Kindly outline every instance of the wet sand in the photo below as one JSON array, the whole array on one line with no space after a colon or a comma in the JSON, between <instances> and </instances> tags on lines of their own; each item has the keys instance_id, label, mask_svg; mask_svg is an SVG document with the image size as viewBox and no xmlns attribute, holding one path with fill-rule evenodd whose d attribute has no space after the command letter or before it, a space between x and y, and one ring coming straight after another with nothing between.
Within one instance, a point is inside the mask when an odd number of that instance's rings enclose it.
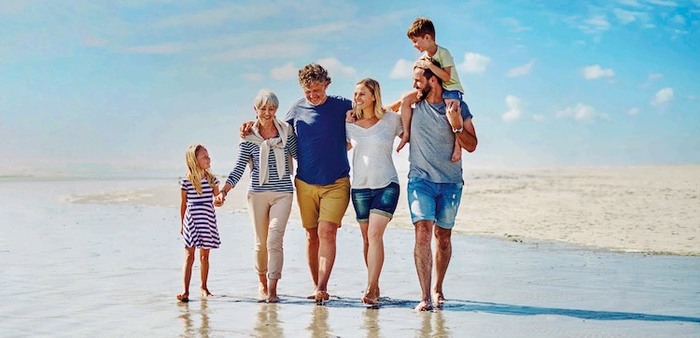
<instances>
[{"instance_id":1,"label":"wet sand","mask_svg":"<svg viewBox=\"0 0 700 338\"><path fill-rule=\"evenodd\" d=\"M700 335L700 257L619 252L549 240L504 241L502 236L456 233L453 237L453 257L444 287L448 303L442 311L419 313L412 311L420 295L412 257L413 231L399 227L388 228L385 238L386 260L381 280L383 304L379 309L366 309L359 301L366 279L362 258L359 231L350 218L339 232L338 257L329 287L333 299L322 307L302 298L312 288L304 254L304 233L294 215L285 236L285 265L279 289L283 301L279 304L260 304L254 299L257 289L252 254L253 236L247 215L224 208L218 214L223 245L211 255L210 289L216 296L205 300L197 296L198 274L193 274L191 303L179 303L174 299L181 287L182 244L178 231L178 208L133 202L131 194L125 194L129 202L113 202L113 196L125 191L157 193L164 186L178 187L172 180L37 180L0 182L1 201L0 256L2 260L0 320L4 336L284 336L372 336L469 336L492 337L573 336L612 336L691 337ZM171 197L156 196L161 204Z\"/></svg>"}]
</instances>

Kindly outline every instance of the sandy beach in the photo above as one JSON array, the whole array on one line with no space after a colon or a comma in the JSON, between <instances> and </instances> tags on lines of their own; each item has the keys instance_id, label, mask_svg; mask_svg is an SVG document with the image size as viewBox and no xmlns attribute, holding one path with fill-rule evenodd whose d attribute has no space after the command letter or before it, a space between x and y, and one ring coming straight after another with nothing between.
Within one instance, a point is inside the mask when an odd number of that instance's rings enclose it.
<instances>
[{"instance_id":1,"label":"sandy beach","mask_svg":"<svg viewBox=\"0 0 700 338\"><path fill-rule=\"evenodd\" d=\"M366 276L361 254L361 239L350 210L339 235L338 256L329 286L333 298L326 306L318 306L302 297L312 288L304 254L304 234L296 215L292 216L285 238L285 264L280 284L281 304L256 303L256 280L252 259L253 233L243 203L244 186L238 187L232 201L217 213L223 246L211 255L210 289L216 296L206 299L194 296L189 304L175 302L181 284L182 244L178 231L178 187L176 178L150 179L3 178L1 184L0 258L3 262L0 277L0 326L3 336L120 336L387 337L403 336L424 337L572 337L595 336L630 337L697 337L700 333L700 261L697 238L698 167L670 167L662 169L621 168L486 172L468 174L458 232L453 235L453 257L444 286L448 302L442 311L419 313L412 311L420 294L412 257L413 233L400 214L385 235L386 259L381 279L382 307L368 310L359 302ZM196 291L199 280L195 273L191 289Z\"/></svg>"}]
</instances>

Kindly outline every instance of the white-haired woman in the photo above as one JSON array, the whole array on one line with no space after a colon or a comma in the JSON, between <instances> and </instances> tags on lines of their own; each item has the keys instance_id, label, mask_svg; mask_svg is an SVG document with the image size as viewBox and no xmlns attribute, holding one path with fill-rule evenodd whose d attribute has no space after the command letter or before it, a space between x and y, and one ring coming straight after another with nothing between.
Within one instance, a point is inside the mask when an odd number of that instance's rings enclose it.
<instances>
[{"instance_id":1,"label":"white-haired woman","mask_svg":"<svg viewBox=\"0 0 700 338\"><path fill-rule=\"evenodd\" d=\"M283 261L283 238L291 209L293 198L293 187L290 174L293 168L292 158L296 158L297 146L295 134L287 123L276 118L276 114L279 104L277 97L272 91L265 89L258 92L253 105L257 118L250 134L243 138L239 145L239 156L218 198L222 203L227 194L240 180L247 165L251 165L250 173L251 177L247 197L248 208L254 228L255 240L255 266L259 279L259 300L275 303L279 301L277 293L277 284L281 276Z\"/></svg>"}]
</instances>

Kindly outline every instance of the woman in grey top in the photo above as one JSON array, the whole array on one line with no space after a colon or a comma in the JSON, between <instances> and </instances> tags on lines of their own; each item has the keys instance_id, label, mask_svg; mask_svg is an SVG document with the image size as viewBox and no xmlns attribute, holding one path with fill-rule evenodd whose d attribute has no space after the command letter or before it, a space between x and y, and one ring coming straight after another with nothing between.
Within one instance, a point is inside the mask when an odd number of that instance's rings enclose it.
<instances>
[{"instance_id":1,"label":"woman in grey top","mask_svg":"<svg viewBox=\"0 0 700 338\"><path fill-rule=\"evenodd\" d=\"M385 111L382 105L380 87L377 81L367 78L357 83L354 94L352 115L355 121L346 123L346 133L348 140L348 149L353 149L351 197L363 238L363 252L368 274L368 285L361 302L370 305L377 305L380 301L379 278L384 260L383 234L397 206L399 195L398 177L392 158L392 150L395 138L402 134L400 116L392 111Z\"/></svg>"}]
</instances>

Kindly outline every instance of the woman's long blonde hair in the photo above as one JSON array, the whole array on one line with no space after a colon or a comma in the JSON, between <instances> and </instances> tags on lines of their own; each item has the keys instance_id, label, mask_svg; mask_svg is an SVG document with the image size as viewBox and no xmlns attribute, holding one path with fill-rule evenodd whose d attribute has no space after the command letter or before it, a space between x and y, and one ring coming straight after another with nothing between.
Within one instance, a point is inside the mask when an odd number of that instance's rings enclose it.
<instances>
[{"instance_id":1,"label":"woman's long blonde hair","mask_svg":"<svg viewBox=\"0 0 700 338\"><path fill-rule=\"evenodd\" d=\"M377 118L381 119L385 112L382 104L381 97L381 92L379 83L375 80L370 78L366 78L360 81L355 85L362 85L369 90L371 94L375 97L375 100L373 110L374 114ZM365 117L363 111L354 109L355 111L355 116L357 119L361 119Z\"/></svg>"},{"instance_id":2,"label":"woman's long blonde hair","mask_svg":"<svg viewBox=\"0 0 700 338\"><path fill-rule=\"evenodd\" d=\"M198 194L202 195L202 190L201 179L205 177L210 186L214 188L214 176L209 169L203 169L199 167L197 159L197 154L202 150L206 149L203 145L199 144L195 144L189 146L186 151L185 157L185 161L187 165L188 169L187 176L188 180L193 184Z\"/></svg>"}]
</instances>

